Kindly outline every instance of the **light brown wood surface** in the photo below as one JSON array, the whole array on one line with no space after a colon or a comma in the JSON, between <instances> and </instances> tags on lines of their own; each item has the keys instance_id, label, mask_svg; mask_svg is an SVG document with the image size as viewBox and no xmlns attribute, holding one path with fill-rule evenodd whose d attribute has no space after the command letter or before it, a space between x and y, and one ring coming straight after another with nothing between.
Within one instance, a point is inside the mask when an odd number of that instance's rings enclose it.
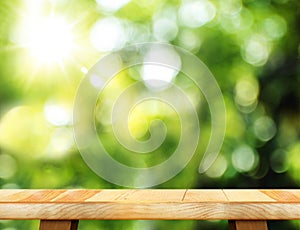
<instances>
[{"instance_id":1,"label":"light brown wood surface","mask_svg":"<svg viewBox=\"0 0 300 230\"><path fill-rule=\"evenodd\" d=\"M229 229L232 230L266 230L268 229L267 225L267 221L259 221L255 220L249 221L245 220L243 221L229 221Z\"/></svg>"},{"instance_id":2,"label":"light brown wood surface","mask_svg":"<svg viewBox=\"0 0 300 230\"><path fill-rule=\"evenodd\" d=\"M133 190L85 190L0 190L0 219L40 219L47 220L100 219L176 219L211 220L215 219L236 220L255 220L300 219L300 190L192 190L188 189L170 190L149 189Z\"/></svg>"}]
</instances>

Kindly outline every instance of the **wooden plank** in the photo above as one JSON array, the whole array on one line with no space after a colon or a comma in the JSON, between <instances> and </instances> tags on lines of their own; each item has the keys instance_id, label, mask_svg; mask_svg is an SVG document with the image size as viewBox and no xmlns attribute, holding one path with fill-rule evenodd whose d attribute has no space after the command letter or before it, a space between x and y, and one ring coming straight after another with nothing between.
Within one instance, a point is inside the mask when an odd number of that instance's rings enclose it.
<instances>
[{"instance_id":1,"label":"wooden plank","mask_svg":"<svg viewBox=\"0 0 300 230\"><path fill-rule=\"evenodd\" d=\"M132 190L128 189L120 190L81 190L0 190L0 219L36 219L59 220L86 219L158 219L174 220L177 219L212 220L216 219L231 220L261 220L300 219L300 203L299 190L260 190L187 190L181 189L177 190L149 189Z\"/></svg>"},{"instance_id":2,"label":"wooden plank","mask_svg":"<svg viewBox=\"0 0 300 230\"><path fill-rule=\"evenodd\" d=\"M78 220L41 220L40 223L40 230L77 230L78 228Z\"/></svg>"},{"instance_id":3,"label":"wooden plank","mask_svg":"<svg viewBox=\"0 0 300 230\"><path fill-rule=\"evenodd\" d=\"M264 219L277 220L300 219L300 204L242 204L224 204L208 202L204 203L158 203L120 202L105 202L103 203L91 203L71 204L67 203L55 204L6 204L0 204L0 219L92 219L108 219L123 220L146 219L185 220L233 220L237 219L248 220L257 220Z\"/></svg>"},{"instance_id":4,"label":"wooden plank","mask_svg":"<svg viewBox=\"0 0 300 230\"><path fill-rule=\"evenodd\" d=\"M187 190L183 201L186 202L218 202L222 203L223 202L227 202L227 199L225 195L222 190L218 190L214 189L215 190L210 189L206 190L202 190L199 194L199 190L193 189L189 189L191 190Z\"/></svg>"},{"instance_id":5,"label":"wooden plank","mask_svg":"<svg viewBox=\"0 0 300 230\"><path fill-rule=\"evenodd\" d=\"M300 219L300 204L279 204L273 203L269 204L261 203L246 203L240 202L242 203L234 203L227 205L224 211L228 220L234 220L238 219L245 220L260 220L264 219L277 220L283 220Z\"/></svg>"},{"instance_id":6,"label":"wooden plank","mask_svg":"<svg viewBox=\"0 0 300 230\"><path fill-rule=\"evenodd\" d=\"M230 217L236 216L236 219L293 219L292 216L296 219L300 219L300 213L298 214L296 213L300 210L297 211L300 199L295 196L291 191L287 190L284 191L280 190L223 190L223 191L231 205L230 205L226 211ZM296 206L292 205L293 203L297 204ZM276 202L281 204L275 205ZM290 208L290 211L286 210ZM229 219L235 219L234 217ZM292 191L295 192L295 190Z\"/></svg>"},{"instance_id":7,"label":"wooden plank","mask_svg":"<svg viewBox=\"0 0 300 230\"><path fill-rule=\"evenodd\" d=\"M156 219L165 220L173 220L222 219L228 219L224 213L224 209L223 205L217 205L212 203L200 204L195 203L191 204L169 203L153 203L145 202L147 203L131 202L106 202L104 203L93 203L71 204L66 203L62 204L0 204L0 219L81 219L86 219L93 220L97 219L110 220L132 220L139 219L152 220Z\"/></svg>"},{"instance_id":8,"label":"wooden plank","mask_svg":"<svg viewBox=\"0 0 300 230\"><path fill-rule=\"evenodd\" d=\"M107 190L102 190L86 200L86 202L110 202L118 200L121 200L125 198L131 193L135 192L135 190L123 189L105 189Z\"/></svg>"},{"instance_id":9,"label":"wooden plank","mask_svg":"<svg viewBox=\"0 0 300 230\"><path fill-rule=\"evenodd\" d=\"M160 189L141 189L133 190L125 189L115 190L112 189L108 190L103 190L88 199L84 200L87 202L96 202L105 201L109 202L118 201L128 201L151 202L155 202L153 201L160 202L178 202L182 200L186 191L185 189L166 190Z\"/></svg>"},{"instance_id":10,"label":"wooden plank","mask_svg":"<svg viewBox=\"0 0 300 230\"><path fill-rule=\"evenodd\" d=\"M267 221L229 221L229 229L232 230L266 230L268 229L267 225Z\"/></svg>"},{"instance_id":11,"label":"wooden plank","mask_svg":"<svg viewBox=\"0 0 300 230\"><path fill-rule=\"evenodd\" d=\"M12 189L4 190L6 189L1 189L0 192L0 202L8 202L6 201L13 202L19 202L19 201L27 198L31 196L37 192L37 190L32 190L16 189Z\"/></svg>"},{"instance_id":12,"label":"wooden plank","mask_svg":"<svg viewBox=\"0 0 300 230\"><path fill-rule=\"evenodd\" d=\"M228 202L261 202L265 203L276 202L291 203L295 202L298 203L300 199L300 190L222 190L175 190L152 189L140 190L94 190L1 190L0 192L0 203L5 203L9 202L16 203L29 203L33 202L42 203L46 202L55 203L59 203L64 202L68 203L89 202L87 201L94 202L124 200L132 200L139 199L142 201L156 201L154 200L178 201L178 196L180 197L184 192L185 202Z\"/></svg>"},{"instance_id":13,"label":"wooden plank","mask_svg":"<svg viewBox=\"0 0 300 230\"><path fill-rule=\"evenodd\" d=\"M66 192L66 190L38 190L29 196L24 197L26 198L19 199L20 202L30 203L31 202L49 202L57 197L62 194Z\"/></svg>"},{"instance_id":14,"label":"wooden plank","mask_svg":"<svg viewBox=\"0 0 300 230\"><path fill-rule=\"evenodd\" d=\"M288 191L292 192L296 197L298 197L300 200L300 190L293 189Z\"/></svg>"},{"instance_id":15,"label":"wooden plank","mask_svg":"<svg viewBox=\"0 0 300 230\"><path fill-rule=\"evenodd\" d=\"M79 190L68 190L61 194L60 194L52 199L51 201L53 201L57 203L68 203L79 202L83 202L101 191L97 190L86 190L83 189Z\"/></svg>"},{"instance_id":16,"label":"wooden plank","mask_svg":"<svg viewBox=\"0 0 300 230\"><path fill-rule=\"evenodd\" d=\"M258 190L245 190L230 189L226 190L223 190L224 193L228 200L228 201L233 202L243 202L247 203L252 202L275 202L276 200L269 196Z\"/></svg>"},{"instance_id":17,"label":"wooden plank","mask_svg":"<svg viewBox=\"0 0 300 230\"><path fill-rule=\"evenodd\" d=\"M268 196L273 199L277 201L275 202L287 202L291 203L295 202L299 202L299 197L294 193L296 192L285 190L260 190L260 191Z\"/></svg>"},{"instance_id":18,"label":"wooden plank","mask_svg":"<svg viewBox=\"0 0 300 230\"><path fill-rule=\"evenodd\" d=\"M168 190L160 189L147 189L143 190L139 189L141 190L135 190L131 193L127 193L127 196L125 196L119 199L121 201L129 201L134 202L138 201L143 202L162 202L160 203L169 202L181 202L183 199L187 190L185 189Z\"/></svg>"}]
</instances>

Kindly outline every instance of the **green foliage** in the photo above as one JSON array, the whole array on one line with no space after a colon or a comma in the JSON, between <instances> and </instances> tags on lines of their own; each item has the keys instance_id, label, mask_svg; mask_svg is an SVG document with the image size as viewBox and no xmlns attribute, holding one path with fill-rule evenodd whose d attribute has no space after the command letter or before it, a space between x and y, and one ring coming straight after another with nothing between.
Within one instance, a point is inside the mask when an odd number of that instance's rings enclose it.
<instances>
[{"instance_id":1,"label":"green foliage","mask_svg":"<svg viewBox=\"0 0 300 230\"><path fill-rule=\"evenodd\" d=\"M185 48L201 59L213 73L223 93L227 112L227 126L226 135L220 155L212 167L204 174L199 175L197 171L210 134L210 118L207 104L203 95L179 74L175 80L176 84L185 87L198 109L201 131L200 144L194 157L186 168L171 180L156 187L163 188L298 188L300 184L300 68L299 64L300 46L300 6L298 0L270 0L182 1L144 1L133 0L117 8L107 1L53 1L45 0L38 4L31 0L23 1L0 1L0 188L121 188L104 180L91 171L80 156L73 139L72 122L72 108L77 88L86 71L97 62L99 58L113 50L137 42L162 41ZM159 110L153 110L150 105L137 112L129 123L133 135L142 141L149 137L148 124L154 119L162 119L168 128L168 136L161 148L152 154L140 156L125 149L116 142L106 117L111 106L110 102L125 87L136 80L137 70L133 69L121 74L98 100L97 130L106 147L115 159L131 166L148 167L163 161L171 155L177 144L180 127L175 113L170 108L155 104ZM207 222L182 221L84 221L80 225L80 229L193 229L197 228L205 229L226 228L226 221ZM48 32L57 28L46 27L42 31L38 24L48 17L62 17L69 27L63 27L61 34L69 29L73 35L57 51L52 45L58 35L57 47L65 37L59 37L59 33L47 41ZM0 221L0 229L37 229L38 221ZM298 222L282 222L271 225L272 229L297 229ZM109 23L100 33L94 25ZM60 53L68 44L72 45L67 53ZM41 41L38 57L34 51ZM58 56L48 59L53 53L53 48Z\"/></svg>"}]
</instances>

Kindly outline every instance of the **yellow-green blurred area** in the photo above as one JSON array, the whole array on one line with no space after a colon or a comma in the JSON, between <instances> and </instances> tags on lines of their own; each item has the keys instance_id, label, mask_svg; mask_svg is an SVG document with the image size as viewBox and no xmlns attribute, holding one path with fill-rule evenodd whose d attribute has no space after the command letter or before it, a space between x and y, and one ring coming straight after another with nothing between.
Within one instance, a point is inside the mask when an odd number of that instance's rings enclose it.
<instances>
[{"instance_id":1,"label":"yellow-green blurred area","mask_svg":"<svg viewBox=\"0 0 300 230\"><path fill-rule=\"evenodd\" d=\"M166 42L186 49L201 59L213 73L223 93L226 109L227 128L223 147L216 161L205 174L198 174L198 167L210 135L210 118L207 104L201 93L192 87L188 90L189 96L198 109L201 134L198 148L193 159L180 174L156 188L299 188L300 178L300 2L296 0L178 0L167 1L148 0L0 0L0 185L1 189L29 188L121 188L102 179L88 168L78 152L74 139L72 120L73 105L77 87L90 67L106 54L131 44L153 41ZM95 122L100 139L104 140L105 146L114 158L123 163L137 167L147 167L163 161L170 156L177 145L180 134L180 121L172 108L159 102L148 102L133 109L128 119L129 130L136 139L143 140L149 138L149 125L152 120L161 119L169 130L166 140L154 156L133 154L124 149L113 136L108 115L113 100L123 88L136 81L135 75L138 71L133 68L126 73L121 73L106 89L96 108ZM145 230L168 229L227 229L227 221L82 221L78 229L141 229ZM38 221L0 221L0 230L38 229ZM270 229L300 229L299 222L278 221L270 223ZM171 80L183 88L191 84L171 75Z\"/></svg>"}]
</instances>

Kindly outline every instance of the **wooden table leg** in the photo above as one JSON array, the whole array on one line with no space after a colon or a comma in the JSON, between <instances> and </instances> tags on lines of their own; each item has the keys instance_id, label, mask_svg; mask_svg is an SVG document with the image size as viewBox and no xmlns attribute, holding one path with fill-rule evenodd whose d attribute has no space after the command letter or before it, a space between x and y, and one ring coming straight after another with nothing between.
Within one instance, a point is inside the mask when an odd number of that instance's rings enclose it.
<instances>
[{"instance_id":1,"label":"wooden table leg","mask_svg":"<svg viewBox=\"0 0 300 230\"><path fill-rule=\"evenodd\" d=\"M41 220L40 222L40 226L39 230L77 230L78 228L78 220Z\"/></svg>"},{"instance_id":2,"label":"wooden table leg","mask_svg":"<svg viewBox=\"0 0 300 230\"><path fill-rule=\"evenodd\" d=\"M266 230L268 229L267 225L267 221L261 220L263 221L259 221L253 220L254 221L242 220L232 220L234 221L229 221L229 229L232 230Z\"/></svg>"}]
</instances>

